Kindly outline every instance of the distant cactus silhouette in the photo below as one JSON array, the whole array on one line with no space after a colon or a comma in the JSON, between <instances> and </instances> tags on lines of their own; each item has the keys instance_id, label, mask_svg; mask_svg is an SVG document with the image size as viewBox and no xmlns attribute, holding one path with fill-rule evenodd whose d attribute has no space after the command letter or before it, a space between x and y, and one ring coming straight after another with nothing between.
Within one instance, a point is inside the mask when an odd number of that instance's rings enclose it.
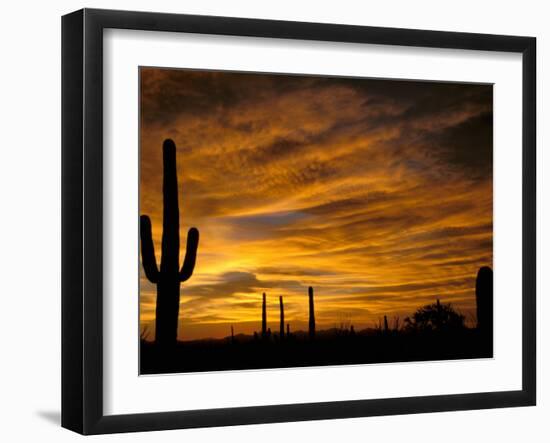
<instances>
[{"instance_id":1,"label":"distant cactus silhouette","mask_svg":"<svg viewBox=\"0 0 550 443\"><path fill-rule=\"evenodd\" d=\"M180 284L191 278L195 265L200 232L195 227L188 230L186 255L180 270L179 265L180 246L179 229L179 215L176 158L176 146L172 140L166 139L163 145L163 224L161 261L159 270L156 262L150 218L146 215L141 215L140 220L141 253L143 266L147 279L157 286L155 343L163 345L174 345L177 340L180 292Z\"/></svg>"},{"instance_id":2,"label":"distant cactus silhouette","mask_svg":"<svg viewBox=\"0 0 550 443\"><path fill-rule=\"evenodd\" d=\"M265 338L267 333L267 323L266 304L266 295L267 294L263 293L262 304L262 338Z\"/></svg>"},{"instance_id":3,"label":"distant cactus silhouette","mask_svg":"<svg viewBox=\"0 0 550 443\"><path fill-rule=\"evenodd\" d=\"M313 289L311 286L308 288L309 302L309 337L314 339L315 335L315 323L314 302L314 298Z\"/></svg>"},{"instance_id":4,"label":"distant cactus silhouette","mask_svg":"<svg viewBox=\"0 0 550 443\"><path fill-rule=\"evenodd\" d=\"M476 280L476 294L477 328L483 332L488 334L492 334L493 328L493 270L489 267L486 266L479 269Z\"/></svg>"},{"instance_id":5,"label":"distant cactus silhouette","mask_svg":"<svg viewBox=\"0 0 550 443\"><path fill-rule=\"evenodd\" d=\"M290 325L291 324L287 323L286 328L286 333L288 339L290 336Z\"/></svg>"},{"instance_id":6,"label":"distant cactus silhouette","mask_svg":"<svg viewBox=\"0 0 550 443\"><path fill-rule=\"evenodd\" d=\"M384 315L384 333L387 334L389 333L389 327L387 317L388 316Z\"/></svg>"},{"instance_id":7,"label":"distant cactus silhouette","mask_svg":"<svg viewBox=\"0 0 550 443\"><path fill-rule=\"evenodd\" d=\"M283 297L281 296L279 297L280 309L280 338L283 339L284 339L285 328L284 315L284 310Z\"/></svg>"}]
</instances>

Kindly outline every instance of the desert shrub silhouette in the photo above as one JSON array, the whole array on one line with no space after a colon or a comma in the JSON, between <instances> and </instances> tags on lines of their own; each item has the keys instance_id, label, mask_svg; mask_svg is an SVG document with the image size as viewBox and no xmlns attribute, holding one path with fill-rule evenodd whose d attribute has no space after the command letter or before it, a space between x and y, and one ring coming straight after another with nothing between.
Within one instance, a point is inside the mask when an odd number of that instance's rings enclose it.
<instances>
[{"instance_id":1,"label":"desert shrub silhouette","mask_svg":"<svg viewBox=\"0 0 550 443\"><path fill-rule=\"evenodd\" d=\"M457 332L465 329L465 317L454 310L451 304L441 304L438 299L436 303L427 305L420 308L410 317L408 317L404 320L405 326L405 330L409 332Z\"/></svg>"},{"instance_id":2,"label":"desert shrub silhouette","mask_svg":"<svg viewBox=\"0 0 550 443\"><path fill-rule=\"evenodd\" d=\"M163 217L162 252L160 270L157 265L152 234L150 218L146 215L140 216L140 229L142 262L146 277L157 286L155 337L155 342L160 345L176 345L177 339L180 292L180 285L191 277L195 266L199 237L199 232L195 227L188 230L186 255L180 270L179 265L180 248L179 227L178 189L176 159L176 146L172 140L168 139L163 142Z\"/></svg>"}]
</instances>

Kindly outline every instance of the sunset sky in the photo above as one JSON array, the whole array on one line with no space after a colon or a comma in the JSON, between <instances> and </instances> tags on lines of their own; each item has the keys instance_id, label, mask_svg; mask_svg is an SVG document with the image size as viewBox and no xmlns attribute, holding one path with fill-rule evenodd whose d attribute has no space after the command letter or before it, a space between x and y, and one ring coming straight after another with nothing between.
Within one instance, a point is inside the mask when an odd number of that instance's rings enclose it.
<instances>
[{"instance_id":1,"label":"sunset sky","mask_svg":"<svg viewBox=\"0 0 550 443\"><path fill-rule=\"evenodd\" d=\"M470 323L475 322L475 275L482 265L492 266L492 144L493 100L492 85L484 85L141 68L140 164L140 213L151 217L157 260L160 264L162 225L162 142L171 137L177 145L180 209L181 257L183 261L187 230L194 225L201 233L194 275L181 286L179 340L228 336L232 324L236 334L261 330L261 292L268 293L268 327L277 332L279 319L278 297L284 295L285 317L292 330L307 329L308 311L307 286L314 286L317 330L352 323L356 330L372 326L383 316L403 318L438 298L460 310ZM156 290L140 269L140 324L153 339Z\"/></svg>"}]
</instances>

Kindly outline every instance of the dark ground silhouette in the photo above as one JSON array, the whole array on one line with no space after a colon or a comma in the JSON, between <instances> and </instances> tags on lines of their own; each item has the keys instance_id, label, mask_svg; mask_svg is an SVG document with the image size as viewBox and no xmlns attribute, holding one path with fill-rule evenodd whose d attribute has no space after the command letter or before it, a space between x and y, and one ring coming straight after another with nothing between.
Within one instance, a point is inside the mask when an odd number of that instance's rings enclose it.
<instances>
[{"instance_id":1,"label":"dark ground silhouette","mask_svg":"<svg viewBox=\"0 0 550 443\"><path fill-rule=\"evenodd\" d=\"M248 335L236 335L232 338L215 339L180 342L171 349L165 349L147 341L141 341L140 374L171 373L272 368L396 362L461 359L493 357L492 345L478 329L464 328L458 331L424 331L420 332L363 330L356 333L351 330L342 331L337 329L318 331L314 340L309 339L309 333L300 331L281 341L278 335L265 339Z\"/></svg>"}]
</instances>

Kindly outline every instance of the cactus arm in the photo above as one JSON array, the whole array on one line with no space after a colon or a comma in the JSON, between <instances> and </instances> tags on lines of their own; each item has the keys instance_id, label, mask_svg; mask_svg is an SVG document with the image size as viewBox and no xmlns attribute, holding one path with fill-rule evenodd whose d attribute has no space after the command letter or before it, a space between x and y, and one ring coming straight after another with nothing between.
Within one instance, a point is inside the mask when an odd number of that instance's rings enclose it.
<instances>
[{"instance_id":1,"label":"cactus arm","mask_svg":"<svg viewBox=\"0 0 550 443\"><path fill-rule=\"evenodd\" d=\"M155 257L154 244L152 238L151 222L148 216L142 215L140 218L140 229L142 262L146 277L153 283L158 283L159 277L159 273Z\"/></svg>"},{"instance_id":2,"label":"cactus arm","mask_svg":"<svg viewBox=\"0 0 550 443\"><path fill-rule=\"evenodd\" d=\"M184 261L179 274L180 281L183 282L189 279L192 275L195 265L199 239L199 232L196 228L192 228L188 231L186 253Z\"/></svg>"}]
</instances>

